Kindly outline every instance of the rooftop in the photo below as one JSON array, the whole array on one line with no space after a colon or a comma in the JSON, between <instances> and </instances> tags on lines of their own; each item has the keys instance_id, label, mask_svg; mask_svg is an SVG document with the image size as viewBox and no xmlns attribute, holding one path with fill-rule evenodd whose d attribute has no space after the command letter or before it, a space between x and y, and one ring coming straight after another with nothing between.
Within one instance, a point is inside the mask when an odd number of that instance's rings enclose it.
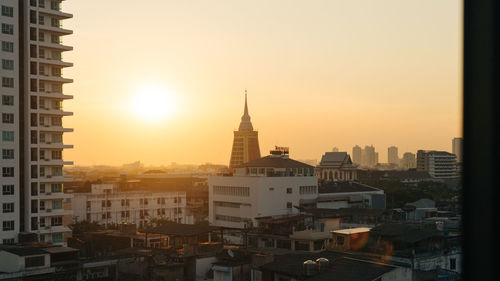
<instances>
[{"instance_id":1,"label":"rooftop","mask_svg":"<svg viewBox=\"0 0 500 281\"><path fill-rule=\"evenodd\" d=\"M344 229L339 230L335 230L331 231L332 233L343 234L347 235L359 233L369 232L371 228L365 227L360 227L356 228Z\"/></svg>"},{"instance_id":2,"label":"rooftop","mask_svg":"<svg viewBox=\"0 0 500 281\"><path fill-rule=\"evenodd\" d=\"M360 192L380 191L380 189L363 184L355 182L349 181L350 182L344 181L335 181L333 182L326 182L319 185L318 189L318 193L320 194L337 193Z\"/></svg>"},{"instance_id":3,"label":"rooftop","mask_svg":"<svg viewBox=\"0 0 500 281\"><path fill-rule=\"evenodd\" d=\"M354 281L369 281L374 280L384 274L394 269L394 266L351 258L340 253L324 251L320 253L308 253L298 252L282 255L275 256L275 261L264 265L259 268L288 276L301 280L309 280ZM303 262L307 260L315 260L322 257L329 259L329 265L324 272L318 272L311 276L304 275L303 268Z\"/></svg>"},{"instance_id":4,"label":"rooftop","mask_svg":"<svg viewBox=\"0 0 500 281\"><path fill-rule=\"evenodd\" d=\"M285 168L314 168L313 166L294 160L289 158L279 157L268 155L270 156L263 157L243 164L237 167L240 168L252 167Z\"/></svg>"},{"instance_id":5,"label":"rooftop","mask_svg":"<svg viewBox=\"0 0 500 281\"><path fill-rule=\"evenodd\" d=\"M184 224L173 223L164 224L159 226L147 229L141 230L141 232L159 234L167 235L186 236L194 236L211 232L215 231L219 231L223 229L222 227L202 225Z\"/></svg>"}]
</instances>

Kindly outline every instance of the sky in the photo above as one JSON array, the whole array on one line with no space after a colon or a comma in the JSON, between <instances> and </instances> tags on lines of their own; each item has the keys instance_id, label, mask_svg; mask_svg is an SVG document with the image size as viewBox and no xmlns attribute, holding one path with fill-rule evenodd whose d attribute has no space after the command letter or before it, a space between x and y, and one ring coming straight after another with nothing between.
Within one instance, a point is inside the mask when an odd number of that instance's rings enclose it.
<instances>
[{"instance_id":1,"label":"sky","mask_svg":"<svg viewBox=\"0 0 500 281\"><path fill-rule=\"evenodd\" d=\"M63 44L74 46L74 51L63 53L63 59L74 63L74 67L63 70L63 76L75 79L73 83L65 86L64 92L75 98L64 102L64 109L74 112L74 116L64 118L64 126L74 128L74 132L65 134L63 142L74 145L74 149L64 151L64 157L78 165L119 165L136 161L151 165L167 165L173 162L188 164L215 163L228 165L234 131L238 127L243 110L245 88L248 92L248 105L254 128L258 130L261 152L264 157L274 145L290 147L290 156L296 160L320 159L322 154L335 148L351 153L353 145L374 145L381 162L387 162L387 147L394 145L398 147L400 156L406 151L416 153L417 149L451 150L451 139L462 135L462 107L462 11L461 0L355 0L189 1L153 0L143 1L121 0L63 1L63 10L73 14L73 18L63 22L64 27L73 30L74 34L63 38Z\"/></svg>"}]
</instances>

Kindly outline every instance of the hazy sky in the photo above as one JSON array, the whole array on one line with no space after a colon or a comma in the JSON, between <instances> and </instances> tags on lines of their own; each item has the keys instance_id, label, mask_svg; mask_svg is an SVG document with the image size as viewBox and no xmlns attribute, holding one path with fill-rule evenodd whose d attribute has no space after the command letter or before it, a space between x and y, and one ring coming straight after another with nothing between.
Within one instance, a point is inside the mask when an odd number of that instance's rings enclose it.
<instances>
[{"instance_id":1,"label":"hazy sky","mask_svg":"<svg viewBox=\"0 0 500 281\"><path fill-rule=\"evenodd\" d=\"M65 86L66 93L74 95L74 100L64 103L65 110L74 111L74 117L64 117L65 126L74 128L76 132L65 134L65 142L74 144L75 148L65 152L65 159L72 160L78 165L101 164L120 164L139 160L147 164L194 163L210 162L228 165L234 129L238 127L243 110L244 88L248 89L249 109L254 127L259 131L261 153L265 156L274 145L289 146L292 159L320 159L321 155L335 146L350 153L354 145L375 145L380 162L387 162L387 146L399 146L399 153L421 149L451 150L451 138L461 135L461 52L462 8L459 0L396 0L252 1L74 0L63 2L63 9L75 17L64 22L65 27L73 30L74 34L64 38L64 44L74 46L74 51L65 53L63 59L74 63L74 67L65 70L63 74L74 79L75 83Z\"/></svg>"}]
</instances>

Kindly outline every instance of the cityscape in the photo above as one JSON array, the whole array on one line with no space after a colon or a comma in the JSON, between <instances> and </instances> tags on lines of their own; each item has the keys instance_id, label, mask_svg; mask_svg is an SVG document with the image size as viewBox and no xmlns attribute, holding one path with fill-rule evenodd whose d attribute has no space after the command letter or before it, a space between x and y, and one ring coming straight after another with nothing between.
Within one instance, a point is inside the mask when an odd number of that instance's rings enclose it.
<instances>
[{"instance_id":1,"label":"cityscape","mask_svg":"<svg viewBox=\"0 0 500 281\"><path fill-rule=\"evenodd\" d=\"M393 82L394 93L372 107L366 95L354 101L356 85L330 100L325 96L335 88L321 88L321 67L303 62L304 74L289 72L286 83L311 85L311 93L290 88L270 95L284 83L264 65L233 82L240 72L232 69L216 75L229 75L210 84L204 80L165 88L163 82L182 74L205 72L204 65L242 63L250 70L252 56L266 56L241 43L228 42L210 27L196 25L198 12L165 0L151 15L169 7L178 25L164 25L171 49L163 49L176 69L153 74L139 86L130 87L132 80L123 65L113 69L87 56L89 51L102 53L106 42L88 41L88 29L106 15L89 13L89 7L102 3L54 0L1 0L1 26L1 148L0 280L159 280L170 281L415 280L462 280L462 242L463 139L460 128L458 77L445 85L421 82L428 91L420 99L432 101L433 91L447 92L431 106L409 98L407 109L396 103L417 88L412 79L407 93L398 93L405 87ZM234 19L219 19L219 10L206 7L216 30L223 28L232 39L231 23L246 28L250 37L269 32L262 41L286 54L273 32L289 32L285 24L268 25L277 19L261 14L268 28ZM189 53L194 32L209 43L219 40L230 45L223 56L199 61ZM138 49L135 41L124 47L133 65L138 52L147 60L152 49ZM110 39L107 57L113 61L123 51ZM256 6L234 6L245 17L264 6L261 2ZM451 76L459 72L454 62L438 70ZM122 82L121 88L106 98L104 87ZM115 16L121 19L139 7L131 4ZM338 73L338 80L323 76L325 85L351 79ZM329 57L319 51L307 58L320 61ZM291 16L305 6L290 3ZM178 37L176 28L190 30L193 34ZM311 5L318 17L330 18L320 12L322 8ZM93 31L97 33L113 33L111 26ZM296 27L290 38L280 38L286 42L302 31ZM146 67L158 72L155 62L146 62ZM280 9L274 2L269 8L273 15ZM168 74L172 76L150 83L154 77ZM314 80L304 73L319 70ZM194 24L184 27L181 15ZM117 100L103 111L108 98ZM313 41L318 39L306 32L301 35ZM144 66L136 61L138 77ZM175 56L183 56L183 63L176 64ZM356 8L338 3L345 11ZM185 38L186 46L172 38ZM396 80L403 77L387 70ZM134 88L132 97L124 88ZM282 20L296 20L288 14ZM111 38L122 32L119 27ZM252 72L266 72L262 77ZM225 80L228 85L215 86ZM244 59L232 55L239 52Z\"/></svg>"}]
</instances>

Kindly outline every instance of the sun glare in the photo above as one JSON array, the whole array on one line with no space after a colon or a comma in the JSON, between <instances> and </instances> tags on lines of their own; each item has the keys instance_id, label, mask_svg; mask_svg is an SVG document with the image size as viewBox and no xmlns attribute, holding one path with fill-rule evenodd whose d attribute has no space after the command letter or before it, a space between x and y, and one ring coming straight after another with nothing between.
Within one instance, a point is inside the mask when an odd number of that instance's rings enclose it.
<instances>
[{"instance_id":1,"label":"sun glare","mask_svg":"<svg viewBox=\"0 0 500 281\"><path fill-rule=\"evenodd\" d=\"M130 106L135 114L135 115L144 120L149 121L159 121L163 120L173 113L174 108L173 104L173 100L170 92L162 88L158 87L146 87L141 89L135 93L135 97L133 98Z\"/></svg>"}]
</instances>

